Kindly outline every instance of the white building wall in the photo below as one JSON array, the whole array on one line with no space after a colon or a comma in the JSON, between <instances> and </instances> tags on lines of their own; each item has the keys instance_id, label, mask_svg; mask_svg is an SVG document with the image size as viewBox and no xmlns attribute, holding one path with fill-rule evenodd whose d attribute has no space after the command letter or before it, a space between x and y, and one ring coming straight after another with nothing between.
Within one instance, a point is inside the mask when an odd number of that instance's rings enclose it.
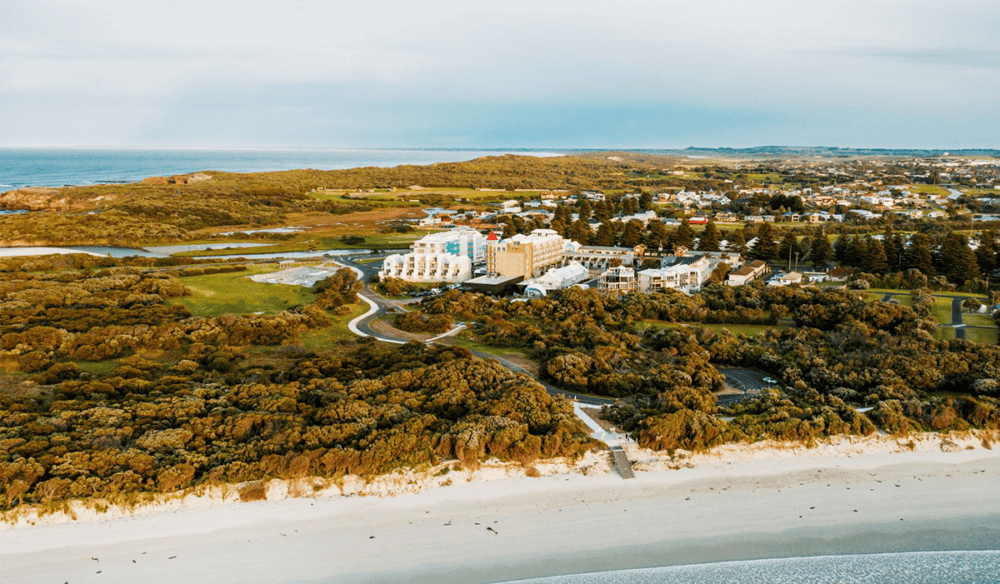
<instances>
[{"instance_id":1,"label":"white building wall","mask_svg":"<svg viewBox=\"0 0 1000 584\"><path fill-rule=\"evenodd\" d=\"M439 253L410 253L403 255L395 254L388 257L384 260L382 269L379 274L380 278L396 278L412 282L463 282L472 278L472 262L468 257Z\"/></svg>"}]
</instances>

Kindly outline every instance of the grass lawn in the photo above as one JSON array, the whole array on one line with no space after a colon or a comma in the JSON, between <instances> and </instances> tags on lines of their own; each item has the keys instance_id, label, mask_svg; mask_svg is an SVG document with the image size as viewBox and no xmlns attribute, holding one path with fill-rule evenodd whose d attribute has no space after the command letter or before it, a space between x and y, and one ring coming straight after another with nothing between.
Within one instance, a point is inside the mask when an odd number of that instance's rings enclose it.
<instances>
[{"instance_id":1,"label":"grass lawn","mask_svg":"<svg viewBox=\"0 0 1000 584\"><path fill-rule=\"evenodd\" d=\"M934 297L934 303L931 309L934 317L942 324L950 324L952 321L952 298L942 297Z\"/></svg>"},{"instance_id":2,"label":"grass lawn","mask_svg":"<svg viewBox=\"0 0 1000 584\"><path fill-rule=\"evenodd\" d=\"M319 352L325 350L342 341L360 338L348 329L348 322L368 311L369 307L367 303L360 301L350 306L351 310L347 315L342 316L334 315L328 312L334 324L330 326L309 331L302 335L300 339L307 350Z\"/></svg>"},{"instance_id":3,"label":"grass lawn","mask_svg":"<svg viewBox=\"0 0 1000 584\"><path fill-rule=\"evenodd\" d=\"M945 188L937 185L919 184L921 185L910 185L917 192L923 194L945 195L944 196L949 195L949 191Z\"/></svg>"},{"instance_id":4,"label":"grass lawn","mask_svg":"<svg viewBox=\"0 0 1000 584\"><path fill-rule=\"evenodd\" d=\"M458 334L448 339L447 342L454 345L500 357L511 356L530 358L527 350L519 348L501 348L483 344Z\"/></svg>"},{"instance_id":5,"label":"grass lawn","mask_svg":"<svg viewBox=\"0 0 1000 584\"><path fill-rule=\"evenodd\" d=\"M990 344L998 344L998 328L986 329L966 328L966 340L979 343Z\"/></svg>"},{"instance_id":6,"label":"grass lawn","mask_svg":"<svg viewBox=\"0 0 1000 584\"><path fill-rule=\"evenodd\" d=\"M984 314L971 314L963 313L962 317L964 324L993 327L996 326L992 316Z\"/></svg>"},{"instance_id":7,"label":"grass lawn","mask_svg":"<svg viewBox=\"0 0 1000 584\"><path fill-rule=\"evenodd\" d=\"M247 276L276 271L270 267L257 267L241 272L182 277L181 282L192 291L194 295L170 300L171 304L184 304L195 316L215 317L227 314L244 314L260 312L267 314L276 314L295 305L313 302L314 296L310 289L300 286L259 283L251 281Z\"/></svg>"},{"instance_id":8,"label":"grass lawn","mask_svg":"<svg viewBox=\"0 0 1000 584\"><path fill-rule=\"evenodd\" d=\"M776 325L729 324L710 324L688 323L672 323L658 320L646 319L637 324L636 328L640 331L655 327L670 328L682 326L701 327L717 331L727 330L735 334L741 334L749 337L753 337L762 332L767 330L774 329L780 330L790 328L790 325L780 323Z\"/></svg>"},{"instance_id":9,"label":"grass lawn","mask_svg":"<svg viewBox=\"0 0 1000 584\"><path fill-rule=\"evenodd\" d=\"M111 360L97 361L72 361L83 371L97 375L102 375L108 373L119 365L117 359L109 359Z\"/></svg>"},{"instance_id":10,"label":"grass lawn","mask_svg":"<svg viewBox=\"0 0 1000 584\"><path fill-rule=\"evenodd\" d=\"M414 241L426 235L427 231L422 230L404 234L362 234L365 240L362 244L350 245L343 242L339 236L322 236L265 246L243 249L222 249L184 252L173 255L180 257L224 256L237 256L241 254L282 253L301 251L312 251L322 249L408 249Z\"/></svg>"},{"instance_id":11,"label":"grass lawn","mask_svg":"<svg viewBox=\"0 0 1000 584\"><path fill-rule=\"evenodd\" d=\"M949 327L940 327L936 329L934 334L934 338L941 340L951 340L955 339L954 329Z\"/></svg>"},{"instance_id":12,"label":"grass lawn","mask_svg":"<svg viewBox=\"0 0 1000 584\"><path fill-rule=\"evenodd\" d=\"M872 289L866 290L866 302L872 302L876 300L882 300L887 292L893 294L891 300L905 306L913 306L913 297L910 290Z\"/></svg>"}]
</instances>

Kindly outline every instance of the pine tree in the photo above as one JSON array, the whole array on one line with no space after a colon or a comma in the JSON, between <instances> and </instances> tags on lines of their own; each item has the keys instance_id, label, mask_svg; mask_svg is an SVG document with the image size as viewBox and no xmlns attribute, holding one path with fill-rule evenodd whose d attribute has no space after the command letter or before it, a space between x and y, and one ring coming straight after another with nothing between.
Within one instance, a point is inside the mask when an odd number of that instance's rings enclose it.
<instances>
[{"instance_id":1,"label":"pine tree","mask_svg":"<svg viewBox=\"0 0 1000 584\"><path fill-rule=\"evenodd\" d=\"M592 233L589 224L584 219L579 219L572 224L570 238L578 242L582 245L588 245Z\"/></svg>"},{"instance_id":2,"label":"pine tree","mask_svg":"<svg viewBox=\"0 0 1000 584\"><path fill-rule=\"evenodd\" d=\"M980 271L975 255L963 237L956 233L952 233L947 236L943 245L942 261L949 268L945 272L950 282L961 285L979 276Z\"/></svg>"},{"instance_id":3,"label":"pine tree","mask_svg":"<svg viewBox=\"0 0 1000 584\"><path fill-rule=\"evenodd\" d=\"M746 242L744 233L742 229L736 229L728 239L728 250L733 251L740 251L745 246Z\"/></svg>"},{"instance_id":4,"label":"pine tree","mask_svg":"<svg viewBox=\"0 0 1000 584\"><path fill-rule=\"evenodd\" d=\"M875 238L870 238L867 243L865 271L878 275L885 274L888 268L887 260L884 248L881 242Z\"/></svg>"},{"instance_id":5,"label":"pine tree","mask_svg":"<svg viewBox=\"0 0 1000 584\"><path fill-rule=\"evenodd\" d=\"M916 269L930 277L936 274L933 264L930 239L926 234L918 233L912 236L909 244L904 255L905 265L905 269Z\"/></svg>"},{"instance_id":6,"label":"pine tree","mask_svg":"<svg viewBox=\"0 0 1000 584\"><path fill-rule=\"evenodd\" d=\"M714 221L709 220L700 237L699 250L708 251L719 251L719 247L721 236L714 222Z\"/></svg>"},{"instance_id":7,"label":"pine tree","mask_svg":"<svg viewBox=\"0 0 1000 584\"><path fill-rule=\"evenodd\" d=\"M642 232L642 225L640 221L636 220L631 220L626 223L622 239L622 246L632 248L636 246L640 243Z\"/></svg>"},{"instance_id":8,"label":"pine tree","mask_svg":"<svg viewBox=\"0 0 1000 584\"><path fill-rule=\"evenodd\" d=\"M846 262L848 243L847 239L842 233L835 241L833 245L834 255L835 261L840 264L845 264Z\"/></svg>"},{"instance_id":9,"label":"pine tree","mask_svg":"<svg viewBox=\"0 0 1000 584\"><path fill-rule=\"evenodd\" d=\"M897 239L890 226L885 232L881 243L883 248L887 263L887 271L898 271L900 268L898 264L899 262L900 248L897 247Z\"/></svg>"},{"instance_id":10,"label":"pine tree","mask_svg":"<svg viewBox=\"0 0 1000 584\"><path fill-rule=\"evenodd\" d=\"M674 245L675 247L682 246L688 249L693 249L694 233L687 218L684 218L677 230L673 233Z\"/></svg>"},{"instance_id":11,"label":"pine tree","mask_svg":"<svg viewBox=\"0 0 1000 584\"><path fill-rule=\"evenodd\" d=\"M589 201L585 198L579 201L578 210L579 218L586 220L590 218L593 211L592 207Z\"/></svg>"},{"instance_id":12,"label":"pine tree","mask_svg":"<svg viewBox=\"0 0 1000 584\"><path fill-rule=\"evenodd\" d=\"M992 273L996 266L996 232L992 229L980 234L979 245L976 250L975 253L980 271L987 274Z\"/></svg>"},{"instance_id":13,"label":"pine tree","mask_svg":"<svg viewBox=\"0 0 1000 584\"><path fill-rule=\"evenodd\" d=\"M767 222L761 224L757 232L757 241L754 247L753 252L754 258L766 261L772 260L777 256L778 250L778 246L775 240L775 233L773 227Z\"/></svg>"},{"instance_id":14,"label":"pine tree","mask_svg":"<svg viewBox=\"0 0 1000 584\"><path fill-rule=\"evenodd\" d=\"M794 255L797 250L797 237L790 231L783 236L778 252L778 256L781 261L787 261L789 265L788 269L791 270L791 262Z\"/></svg>"},{"instance_id":15,"label":"pine tree","mask_svg":"<svg viewBox=\"0 0 1000 584\"><path fill-rule=\"evenodd\" d=\"M615 238L613 230L611 229L610 222L606 221L601 223L596 233L594 243L598 246L613 246L615 242Z\"/></svg>"},{"instance_id":16,"label":"pine tree","mask_svg":"<svg viewBox=\"0 0 1000 584\"><path fill-rule=\"evenodd\" d=\"M669 233L663 222L658 219L653 219L648 225L647 245L651 248L658 249L662 246L666 245L669 240Z\"/></svg>"},{"instance_id":17,"label":"pine tree","mask_svg":"<svg viewBox=\"0 0 1000 584\"><path fill-rule=\"evenodd\" d=\"M821 229L818 229L814 237L810 253L810 258L813 264L816 269L821 269L827 266L834 255L834 251L828 239Z\"/></svg>"}]
</instances>

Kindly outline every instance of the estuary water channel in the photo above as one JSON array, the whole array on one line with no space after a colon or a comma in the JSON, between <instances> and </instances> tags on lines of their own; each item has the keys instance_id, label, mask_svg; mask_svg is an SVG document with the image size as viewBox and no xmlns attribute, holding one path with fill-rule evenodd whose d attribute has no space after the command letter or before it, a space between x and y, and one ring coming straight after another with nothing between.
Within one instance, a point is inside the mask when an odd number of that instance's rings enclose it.
<instances>
[{"instance_id":1,"label":"estuary water channel","mask_svg":"<svg viewBox=\"0 0 1000 584\"><path fill-rule=\"evenodd\" d=\"M177 253L206 250L249 248L272 245L264 243L220 243L167 246L153 246L142 248L103 246L32 247L0 247L0 257L16 257L58 254L86 253L92 255L109 256L117 258L140 257L165 258ZM365 249L326 249L302 252L292 252L245 254L236 253L223 255L199 256L195 259L215 259L228 260L245 259L249 260L284 259L302 259L371 254L373 250Z\"/></svg>"}]
</instances>

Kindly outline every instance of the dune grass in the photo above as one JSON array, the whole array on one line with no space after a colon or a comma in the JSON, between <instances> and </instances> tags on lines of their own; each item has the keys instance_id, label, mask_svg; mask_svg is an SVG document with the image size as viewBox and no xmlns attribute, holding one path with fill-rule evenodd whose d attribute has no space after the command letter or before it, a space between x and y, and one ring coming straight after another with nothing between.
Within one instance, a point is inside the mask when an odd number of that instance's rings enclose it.
<instances>
[{"instance_id":1,"label":"dune grass","mask_svg":"<svg viewBox=\"0 0 1000 584\"><path fill-rule=\"evenodd\" d=\"M190 296L172 300L171 303L185 305L195 316L215 317L227 314L246 314L253 313L276 314L293 306L313 302L314 296L309 288L291 285L258 283L248 279L250 275L274 272L273 267L256 267L246 271L229 273L182 277L181 282L194 293Z\"/></svg>"}]
</instances>

